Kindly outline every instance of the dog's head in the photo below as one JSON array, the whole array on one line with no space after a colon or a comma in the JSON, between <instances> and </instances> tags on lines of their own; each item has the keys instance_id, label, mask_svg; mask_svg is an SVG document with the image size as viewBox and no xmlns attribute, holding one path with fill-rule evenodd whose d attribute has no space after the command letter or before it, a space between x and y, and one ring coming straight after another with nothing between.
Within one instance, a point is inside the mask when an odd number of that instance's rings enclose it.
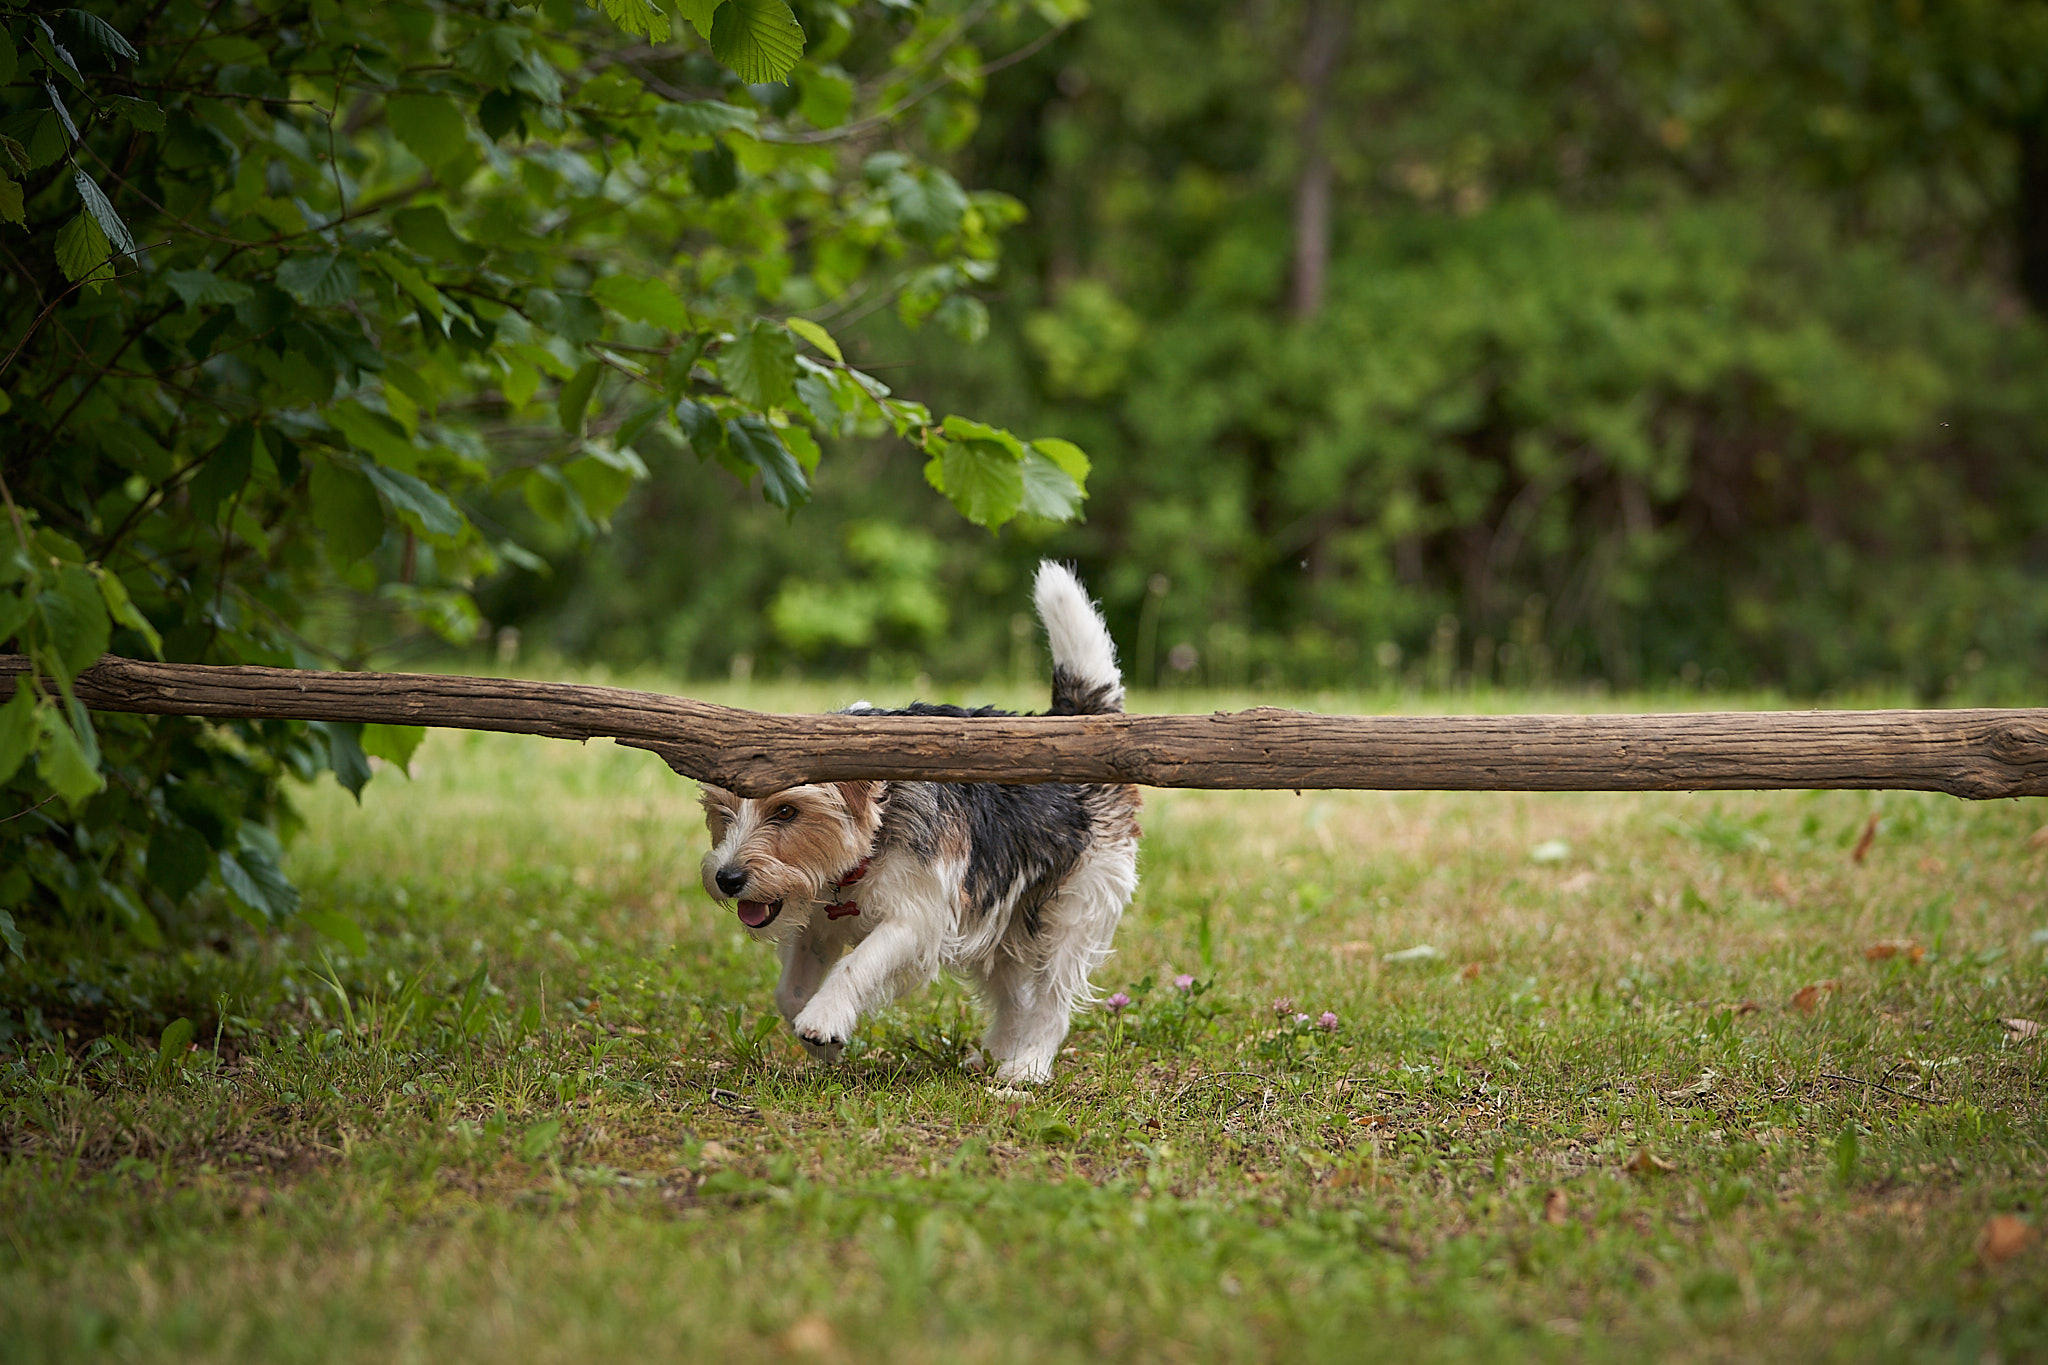
<instances>
[{"instance_id":1,"label":"dog's head","mask_svg":"<svg viewBox=\"0 0 2048 1365\"><path fill-rule=\"evenodd\" d=\"M702 880L707 893L722 904L734 903L741 925L758 938L780 941L803 931L833 895L836 882L869 855L881 818L885 783L862 781L799 786L759 799L742 798L719 787L704 785L702 799L712 846L702 862Z\"/></svg>"}]
</instances>

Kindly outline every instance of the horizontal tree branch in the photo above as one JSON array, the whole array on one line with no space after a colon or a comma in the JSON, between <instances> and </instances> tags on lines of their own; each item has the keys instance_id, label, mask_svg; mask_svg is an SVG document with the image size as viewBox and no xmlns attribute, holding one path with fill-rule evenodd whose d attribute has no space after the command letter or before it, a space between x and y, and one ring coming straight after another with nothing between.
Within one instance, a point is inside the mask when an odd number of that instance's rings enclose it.
<instances>
[{"instance_id":1,"label":"horizontal tree branch","mask_svg":"<svg viewBox=\"0 0 2048 1365\"><path fill-rule=\"evenodd\" d=\"M1202 715L971 718L764 714L668 695L605 687L464 676L336 672L155 663L107 656L75 680L79 700L96 710L225 718L354 721L489 730L580 740L604 737L657 753L681 774L756 796L806 782L866 778L964 782L1108 782L1213 789L1521 790L1916 789L1978 799L2048 794L2048 710L1845 711L1436 717L1323 716L1272 708ZM0 699L28 667L21 656L0 656Z\"/></svg>"}]
</instances>

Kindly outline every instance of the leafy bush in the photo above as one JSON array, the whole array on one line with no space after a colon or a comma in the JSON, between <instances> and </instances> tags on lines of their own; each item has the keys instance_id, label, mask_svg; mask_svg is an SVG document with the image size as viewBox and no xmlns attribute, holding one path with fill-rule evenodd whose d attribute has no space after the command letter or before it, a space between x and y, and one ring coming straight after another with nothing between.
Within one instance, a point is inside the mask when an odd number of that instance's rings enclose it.
<instances>
[{"instance_id":1,"label":"leafy bush","mask_svg":"<svg viewBox=\"0 0 2048 1365\"><path fill-rule=\"evenodd\" d=\"M330 0L175 0L56 12L0 0L0 451L7 525L0 533L0 635L36 669L0 712L0 778L10 801L0 835L0 929L25 906L79 923L111 918L147 936L205 886L258 925L295 911L276 842L292 825L281 779L327 772L359 791L376 756L403 765L415 736L375 728L86 717L72 681L105 650L214 664L327 665L470 643L485 629L476 590L515 566L531 571L604 529L653 460L690 456L694 496L718 497L700 464L717 464L785 514L805 503L826 447L856 439L907 442L932 485L979 525L1074 514L1088 465L1076 448L930 412L850 362L827 326L866 299L904 298L905 317L972 314L1016 207L876 139L904 109L954 140L971 128L977 73L971 14L946 5L855 15L835 4L691 0L682 26L647 0L468 5L341 6Z\"/></svg>"}]
</instances>

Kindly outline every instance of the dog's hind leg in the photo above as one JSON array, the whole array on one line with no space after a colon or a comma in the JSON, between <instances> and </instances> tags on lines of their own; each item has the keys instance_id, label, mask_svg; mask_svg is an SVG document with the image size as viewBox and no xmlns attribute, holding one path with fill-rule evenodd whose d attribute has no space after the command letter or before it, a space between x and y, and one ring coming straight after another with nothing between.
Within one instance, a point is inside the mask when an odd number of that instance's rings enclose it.
<instances>
[{"instance_id":1,"label":"dog's hind leg","mask_svg":"<svg viewBox=\"0 0 2048 1365\"><path fill-rule=\"evenodd\" d=\"M999 1061L995 1079L1006 1084L1037 1085L1050 1079L1054 1061L1069 1030L1073 1008L1088 997L1090 974L1108 954L1118 921L1136 886L1136 841L1120 840L1096 848L1087 854L1042 910L1037 951L1029 964L1005 960L990 975L988 988L995 1015L988 1036L988 1050Z\"/></svg>"}]
</instances>

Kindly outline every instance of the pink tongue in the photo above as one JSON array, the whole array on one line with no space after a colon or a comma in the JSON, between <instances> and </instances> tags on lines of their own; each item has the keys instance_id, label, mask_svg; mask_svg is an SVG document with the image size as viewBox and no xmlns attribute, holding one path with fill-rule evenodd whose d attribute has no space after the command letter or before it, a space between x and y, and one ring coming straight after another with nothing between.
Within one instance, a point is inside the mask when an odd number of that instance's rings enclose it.
<instances>
[{"instance_id":1,"label":"pink tongue","mask_svg":"<svg viewBox=\"0 0 2048 1365\"><path fill-rule=\"evenodd\" d=\"M738 919L748 927L760 927L770 920L774 906L770 903L743 900L737 903Z\"/></svg>"}]
</instances>

